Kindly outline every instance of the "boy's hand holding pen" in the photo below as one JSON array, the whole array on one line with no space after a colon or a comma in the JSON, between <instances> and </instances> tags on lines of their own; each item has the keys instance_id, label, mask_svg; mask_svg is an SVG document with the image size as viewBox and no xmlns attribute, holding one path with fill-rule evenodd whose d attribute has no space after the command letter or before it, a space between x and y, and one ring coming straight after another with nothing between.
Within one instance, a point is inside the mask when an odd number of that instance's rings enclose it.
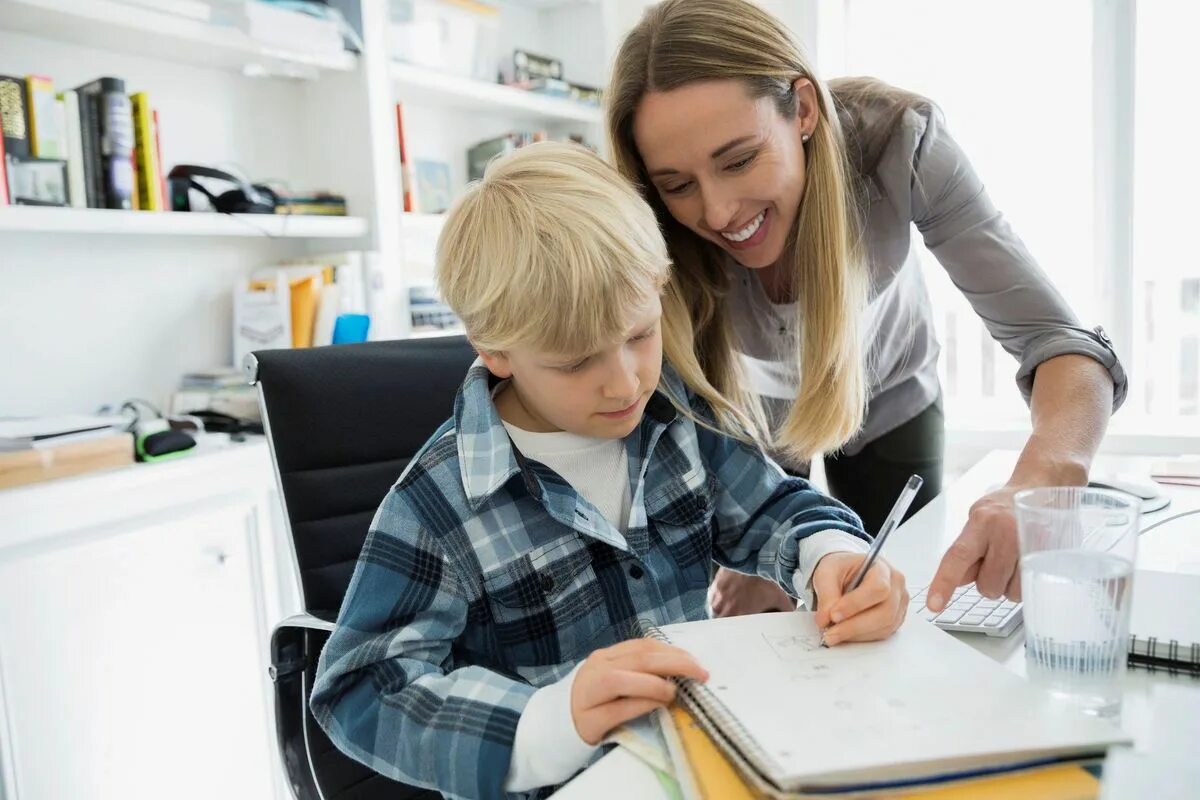
<instances>
[{"instance_id":1,"label":"boy's hand holding pen","mask_svg":"<svg viewBox=\"0 0 1200 800\"><path fill-rule=\"evenodd\" d=\"M903 574L878 556L889 535L900 522L924 481L914 474L908 481L867 553L831 553L820 560L812 578L817 607L815 621L823 633L822 644L828 646L847 641L871 641L885 638L898 629L907 614L909 599Z\"/></svg>"}]
</instances>

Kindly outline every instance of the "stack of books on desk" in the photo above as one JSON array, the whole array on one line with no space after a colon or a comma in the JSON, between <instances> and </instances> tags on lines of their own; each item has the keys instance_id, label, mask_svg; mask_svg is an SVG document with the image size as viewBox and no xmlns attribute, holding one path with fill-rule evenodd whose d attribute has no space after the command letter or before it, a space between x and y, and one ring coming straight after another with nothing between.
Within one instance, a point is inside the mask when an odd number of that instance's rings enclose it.
<instances>
[{"instance_id":1,"label":"stack of books on desk","mask_svg":"<svg viewBox=\"0 0 1200 800\"><path fill-rule=\"evenodd\" d=\"M1030 789L1048 781L1069 791L1051 797L1087 797L1096 784L1080 766L1104 757L1108 747L1130 741L1116 725L1049 702L1045 694L993 661L924 621L913 617L886 641L824 647L812 614L797 612L785 614L760 614L661 626L642 623L641 634L688 650L711 674L707 683L679 680L678 703L663 722L663 731L684 799L843 796L888 797L928 790L929 796L978 797L1031 797ZM998 795L983 791L999 786Z\"/></svg>"},{"instance_id":2,"label":"stack of books on desk","mask_svg":"<svg viewBox=\"0 0 1200 800\"><path fill-rule=\"evenodd\" d=\"M55 417L19 418L0 419L0 488L7 488L132 464L134 460L133 435L123 430L129 421L118 417L68 415Z\"/></svg>"}]
</instances>

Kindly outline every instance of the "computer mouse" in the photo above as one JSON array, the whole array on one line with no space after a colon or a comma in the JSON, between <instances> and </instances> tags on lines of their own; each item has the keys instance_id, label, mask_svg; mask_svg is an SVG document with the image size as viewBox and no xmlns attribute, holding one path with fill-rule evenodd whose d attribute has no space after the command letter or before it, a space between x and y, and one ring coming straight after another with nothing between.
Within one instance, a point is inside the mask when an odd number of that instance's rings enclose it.
<instances>
[{"instance_id":1,"label":"computer mouse","mask_svg":"<svg viewBox=\"0 0 1200 800\"><path fill-rule=\"evenodd\" d=\"M1109 475L1099 475L1092 478L1089 482L1089 487L1119 491L1135 496L1141 500L1141 513L1148 513L1162 509L1170 504L1170 498L1165 494L1160 486L1147 476L1144 480L1136 479L1132 480L1117 476Z\"/></svg>"}]
</instances>

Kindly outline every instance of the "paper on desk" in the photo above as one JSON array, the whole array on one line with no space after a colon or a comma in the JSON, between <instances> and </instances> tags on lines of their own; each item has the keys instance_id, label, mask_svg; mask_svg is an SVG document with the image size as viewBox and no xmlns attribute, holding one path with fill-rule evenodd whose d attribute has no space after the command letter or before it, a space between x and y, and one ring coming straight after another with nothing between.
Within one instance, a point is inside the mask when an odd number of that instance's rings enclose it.
<instances>
[{"instance_id":1,"label":"paper on desk","mask_svg":"<svg viewBox=\"0 0 1200 800\"><path fill-rule=\"evenodd\" d=\"M683 800L683 796L667 746L658 719L659 715L652 713L623 724L613 731L603 740L601 744L615 744L626 749L630 753L651 767L663 791L663 797L667 800Z\"/></svg>"},{"instance_id":2,"label":"paper on desk","mask_svg":"<svg viewBox=\"0 0 1200 800\"><path fill-rule=\"evenodd\" d=\"M619 726L603 740L601 744L615 744L625 748L657 771L674 776L674 771L661 730L653 715L649 714Z\"/></svg>"}]
</instances>

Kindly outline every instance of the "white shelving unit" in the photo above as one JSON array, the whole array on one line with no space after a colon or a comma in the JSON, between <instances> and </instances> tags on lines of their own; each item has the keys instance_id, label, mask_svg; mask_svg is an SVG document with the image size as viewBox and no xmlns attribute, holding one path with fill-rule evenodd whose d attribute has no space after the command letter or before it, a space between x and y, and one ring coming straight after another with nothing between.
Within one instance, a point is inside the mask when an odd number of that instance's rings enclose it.
<instances>
[{"instance_id":1,"label":"white shelving unit","mask_svg":"<svg viewBox=\"0 0 1200 800\"><path fill-rule=\"evenodd\" d=\"M541 95L512 87L436 73L431 70L403 63L392 63L391 73L399 98L421 104L503 115L517 121L551 124L571 122L599 125L603 122L602 110L598 107L565 99Z\"/></svg>"},{"instance_id":2,"label":"white shelving unit","mask_svg":"<svg viewBox=\"0 0 1200 800\"><path fill-rule=\"evenodd\" d=\"M452 196L466 186L468 148L511 131L544 131L557 140L576 135L603 148L603 112L596 107L400 63L390 46L387 1L351 3L364 42L360 53L316 54L264 46L240 30L118 0L0 0L0 75L48 75L61 90L107 76L123 78L128 92L145 91L159 115L163 164L201 163L298 191L326 189L344 194L352 217L295 217L20 207L0 208L0 340L16 385L0 402L0 415L86 411L136 395L164 402L183 372L229 363L232 285L254 270L292 258L349 250L367 251L372 339L410 335L409 288L432 284L434 247L444 216L404 212L395 107L401 102L410 167L423 160L449 165ZM519 49L562 59L566 80L603 87L615 43L651 0L497 0L500 54Z\"/></svg>"},{"instance_id":3,"label":"white shelving unit","mask_svg":"<svg viewBox=\"0 0 1200 800\"><path fill-rule=\"evenodd\" d=\"M3 28L81 45L121 52L127 52L174 62L237 70L256 64L276 74L304 76L315 70L349 71L355 69L357 58L351 53L317 55L266 46L255 41L242 31L109 0L0 0L0 18Z\"/></svg>"},{"instance_id":4,"label":"white shelving unit","mask_svg":"<svg viewBox=\"0 0 1200 800\"><path fill-rule=\"evenodd\" d=\"M0 208L0 232L19 233L107 234L173 236L246 237L314 239L330 238L335 239L363 237L369 232L365 219L354 217L289 216L285 215L151 212L111 210L12 206Z\"/></svg>"}]
</instances>

